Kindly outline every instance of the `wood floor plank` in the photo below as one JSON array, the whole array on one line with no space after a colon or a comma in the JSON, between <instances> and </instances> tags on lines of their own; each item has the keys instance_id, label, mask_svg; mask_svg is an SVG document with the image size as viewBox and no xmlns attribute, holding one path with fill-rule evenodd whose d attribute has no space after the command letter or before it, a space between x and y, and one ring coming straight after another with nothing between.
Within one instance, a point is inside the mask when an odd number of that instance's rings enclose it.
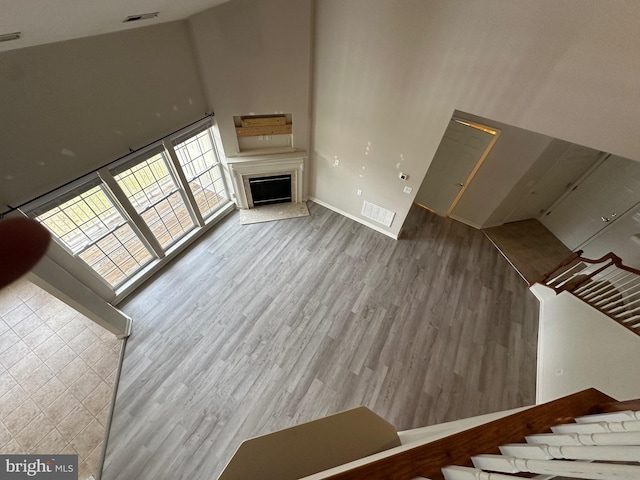
<instances>
[{"instance_id":1,"label":"wood floor plank","mask_svg":"<svg viewBox=\"0 0 640 480\"><path fill-rule=\"evenodd\" d=\"M541 223L536 218L508 223L497 227L488 228L483 230L486 235L520 273L522 277L532 284L543 275L548 273L555 268L571 254L571 250L567 247L557 238Z\"/></svg>"},{"instance_id":2,"label":"wood floor plank","mask_svg":"<svg viewBox=\"0 0 640 480\"><path fill-rule=\"evenodd\" d=\"M133 334L128 340L102 479L216 478L242 440L364 404L402 430L534 403L537 318L537 303L524 282L481 232L415 207L410 211L401 239L396 241L310 202L310 217L242 226L236 213L230 215L120 306L134 319Z\"/></svg>"}]
</instances>

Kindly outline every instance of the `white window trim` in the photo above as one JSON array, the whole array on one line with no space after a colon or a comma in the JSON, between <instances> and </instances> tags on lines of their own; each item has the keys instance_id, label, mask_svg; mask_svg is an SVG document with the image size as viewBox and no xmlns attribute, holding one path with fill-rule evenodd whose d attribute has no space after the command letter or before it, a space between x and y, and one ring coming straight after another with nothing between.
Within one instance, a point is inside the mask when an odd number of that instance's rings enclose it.
<instances>
[{"instance_id":1,"label":"white window trim","mask_svg":"<svg viewBox=\"0 0 640 480\"><path fill-rule=\"evenodd\" d=\"M119 284L113 287L85 262L76 256L62 243L56 242L55 260L61 267L66 268L100 297L114 305L121 301L160 269L235 208L218 147L211 129L213 125L212 119L207 117L143 148L125 156L97 170L75 180L23 206L20 211L31 217L50 209L47 204L59 203L60 196L66 196L77 191L78 195L87 190L87 184L95 183L102 186L103 190L118 211L130 225L151 254L152 259L138 271ZM157 244L157 250L149 238L156 239L148 227L139 215L124 193L125 203L120 199L113 184L119 187L111 172L121 166L140 158L160 148L166 153L169 172L185 202L195 226L182 237L165 248ZM227 196L227 201L204 218L198 207L174 148L175 143L179 143L206 130L210 137L216 162L210 169L219 168L222 180ZM148 232L142 232L146 228Z\"/></svg>"}]
</instances>

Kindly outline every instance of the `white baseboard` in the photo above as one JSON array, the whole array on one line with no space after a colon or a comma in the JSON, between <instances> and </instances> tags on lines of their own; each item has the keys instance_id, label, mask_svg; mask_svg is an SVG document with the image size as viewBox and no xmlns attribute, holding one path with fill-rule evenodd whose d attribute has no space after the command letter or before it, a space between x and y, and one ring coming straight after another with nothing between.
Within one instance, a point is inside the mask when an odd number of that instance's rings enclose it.
<instances>
[{"instance_id":1,"label":"white baseboard","mask_svg":"<svg viewBox=\"0 0 640 480\"><path fill-rule=\"evenodd\" d=\"M398 240L398 235L392 234L391 232L387 231L376 225L366 221L360 218L339 209L327 203L310 196L309 200L314 202L335 212L350 219L379 232L395 240Z\"/></svg>"}]
</instances>

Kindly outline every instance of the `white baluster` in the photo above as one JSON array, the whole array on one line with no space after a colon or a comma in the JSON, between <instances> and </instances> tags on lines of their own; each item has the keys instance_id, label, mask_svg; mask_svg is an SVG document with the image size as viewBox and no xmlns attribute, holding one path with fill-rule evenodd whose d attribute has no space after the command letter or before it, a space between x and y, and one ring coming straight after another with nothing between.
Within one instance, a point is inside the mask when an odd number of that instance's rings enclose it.
<instances>
[{"instance_id":1,"label":"white baluster","mask_svg":"<svg viewBox=\"0 0 640 480\"><path fill-rule=\"evenodd\" d=\"M504 473L519 473L523 472L546 475L558 475L590 480L638 480L640 476L640 466L632 465L602 464L604 463L574 461L521 459L513 457L498 455L480 455L472 458L473 463L476 468Z\"/></svg>"},{"instance_id":2,"label":"white baluster","mask_svg":"<svg viewBox=\"0 0 640 480\"><path fill-rule=\"evenodd\" d=\"M640 280L636 277L633 281L628 283L626 288L618 288L616 292L612 292L612 293L621 295L623 298L628 299L638 294L637 290L640 284ZM593 302L594 305L603 308L607 305L610 301L606 294L603 294L602 298L597 301Z\"/></svg>"},{"instance_id":3,"label":"white baluster","mask_svg":"<svg viewBox=\"0 0 640 480\"><path fill-rule=\"evenodd\" d=\"M633 312L626 312L629 313L634 313L634 315L630 317L623 319L619 320L622 321L620 322L626 324L634 322L634 321L637 322L637 321L640 317L640 315L636 314Z\"/></svg>"},{"instance_id":4,"label":"white baluster","mask_svg":"<svg viewBox=\"0 0 640 480\"><path fill-rule=\"evenodd\" d=\"M496 473L483 472L483 471L475 468L456 466L449 466L442 469L445 480L522 480L521 477Z\"/></svg>"},{"instance_id":5,"label":"white baluster","mask_svg":"<svg viewBox=\"0 0 640 480\"><path fill-rule=\"evenodd\" d=\"M640 412L635 412L630 410L626 411L588 415L580 417L574 419L576 423L610 422L619 422L627 420L640 420Z\"/></svg>"},{"instance_id":6,"label":"white baluster","mask_svg":"<svg viewBox=\"0 0 640 480\"><path fill-rule=\"evenodd\" d=\"M540 434L528 436L526 438L527 443L534 444L541 444L561 446L566 445L580 446L581 445L590 446L603 445L601 446L620 445L640 445L640 432L633 431L631 432L602 433L584 434L571 433L567 434Z\"/></svg>"},{"instance_id":7,"label":"white baluster","mask_svg":"<svg viewBox=\"0 0 640 480\"><path fill-rule=\"evenodd\" d=\"M627 420L629 421L617 422L578 423L564 424L551 427L552 432L558 434L578 433L582 434L593 433L618 432L640 431L640 420Z\"/></svg>"},{"instance_id":8,"label":"white baluster","mask_svg":"<svg viewBox=\"0 0 640 480\"><path fill-rule=\"evenodd\" d=\"M640 299L635 302L632 302L628 304L626 304L621 307L622 311L616 313L612 310L608 313L615 313L614 318L618 319L624 316L629 316L629 315L633 316L638 314L640 311L640 305L630 308L631 303L636 303L640 302Z\"/></svg>"},{"instance_id":9,"label":"white baluster","mask_svg":"<svg viewBox=\"0 0 640 480\"><path fill-rule=\"evenodd\" d=\"M510 445L501 446L500 450L503 455L526 459L539 459L544 460L557 459L580 460L611 461L636 461L640 460L640 446L570 446L530 445L532 444L514 444Z\"/></svg>"},{"instance_id":10,"label":"white baluster","mask_svg":"<svg viewBox=\"0 0 640 480\"><path fill-rule=\"evenodd\" d=\"M617 281L621 276L621 272L624 273L624 271L620 270L615 267L604 271L592 279L594 283L587 283L576 290L580 296L591 296L594 292L600 291L601 287L610 288L616 288L613 281Z\"/></svg>"},{"instance_id":11,"label":"white baluster","mask_svg":"<svg viewBox=\"0 0 640 480\"><path fill-rule=\"evenodd\" d=\"M633 274L627 272L623 275L615 279L616 284L619 291L631 283L637 281L637 277ZM606 292L602 292L606 287L606 285L600 288L598 292L592 292L597 294L593 296L585 295L585 298L589 297L589 301L595 304L602 299L606 297Z\"/></svg>"}]
</instances>

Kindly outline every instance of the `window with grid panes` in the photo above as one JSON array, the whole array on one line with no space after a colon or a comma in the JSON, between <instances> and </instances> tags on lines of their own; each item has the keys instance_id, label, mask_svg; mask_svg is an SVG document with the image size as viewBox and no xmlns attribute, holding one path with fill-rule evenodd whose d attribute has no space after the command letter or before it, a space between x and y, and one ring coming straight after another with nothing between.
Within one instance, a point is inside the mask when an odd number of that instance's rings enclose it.
<instances>
[{"instance_id":1,"label":"window with grid panes","mask_svg":"<svg viewBox=\"0 0 640 480\"><path fill-rule=\"evenodd\" d=\"M153 257L111 200L98 178L89 183L50 202L31 212L71 254L83 261L110 285L116 287L151 261Z\"/></svg>"},{"instance_id":2,"label":"window with grid panes","mask_svg":"<svg viewBox=\"0 0 640 480\"><path fill-rule=\"evenodd\" d=\"M135 158L111 170L115 179L131 203L152 232L162 247L166 249L182 237L195 226L188 211L182 194L168 165L163 147L159 147L142 158Z\"/></svg>"},{"instance_id":3,"label":"window with grid panes","mask_svg":"<svg viewBox=\"0 0 640 480\"><path fill-rule=\"evenodd\" d=\"M212 134L208 124L197 131L188 133L173 140L174 148L198 207L204 219L209 216L226 203L228 196L219 160L214 147Z\"/></svg>"}]
</instances>

